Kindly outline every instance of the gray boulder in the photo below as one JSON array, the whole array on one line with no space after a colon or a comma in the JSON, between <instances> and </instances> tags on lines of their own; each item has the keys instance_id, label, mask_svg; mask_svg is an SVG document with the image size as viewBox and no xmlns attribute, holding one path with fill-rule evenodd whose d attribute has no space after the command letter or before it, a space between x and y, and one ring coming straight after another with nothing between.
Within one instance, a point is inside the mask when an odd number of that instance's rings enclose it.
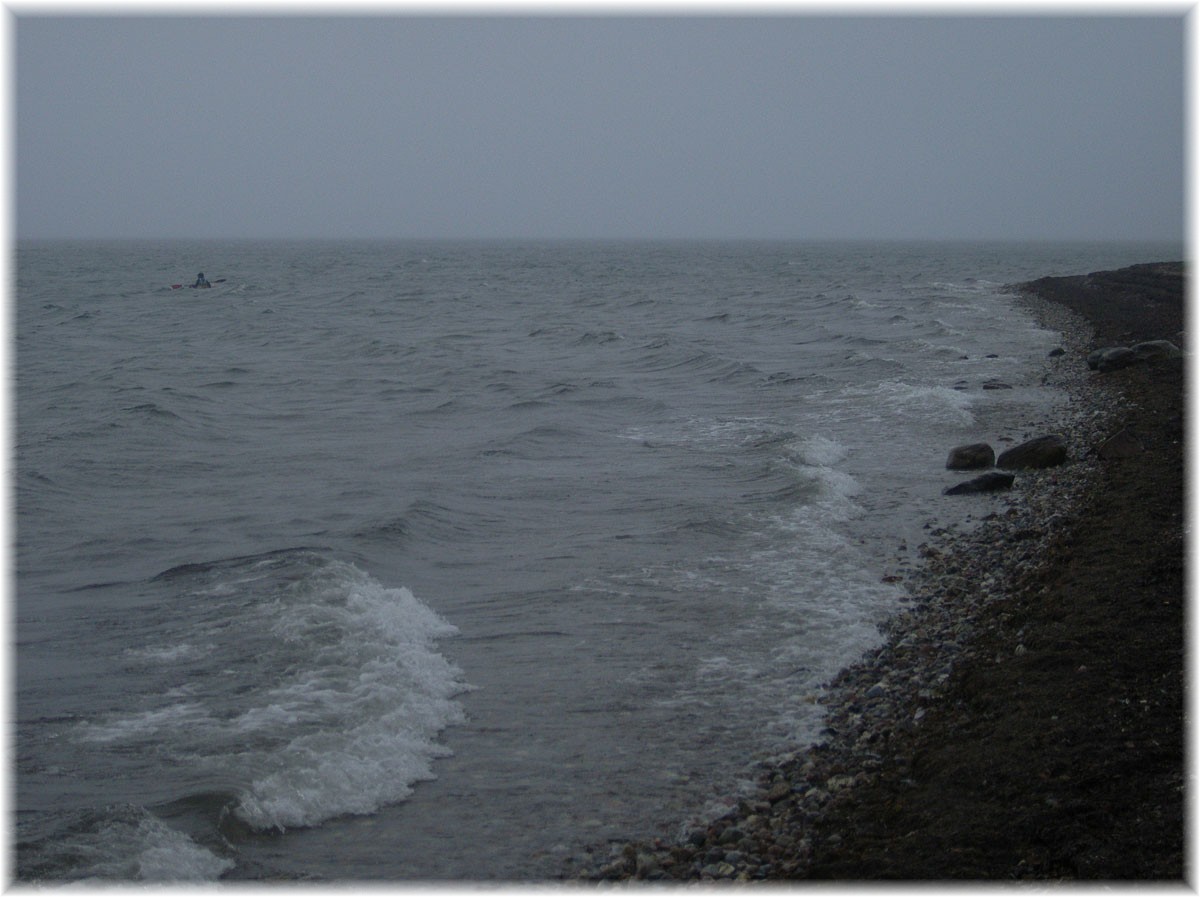
<instances>
[{"instance_id":1,"label":"gray boulder","mask_svg":"<svg viewBox=\"0 0 1200 897\"><path fill-rule=\"evenodd\" d=\"M1144 360L1130 348L1122 347L1114 347L1103 351L1096 363L1095 370L1104 373L1122 369Z\"/></svg>"},{"instance_id":2,"label":"gray boulder","mask_svg":"<svg viewBox=\"0 0 1200 897\"><path fill-rule=\"evenodd\" d=\"M1182 359L1184 354L1178 346L1167 340L1153 340L1139 343L1131 347L1107 347L1095 350L1087 356L1087 363L1090 369L1105 372L1118 370L1140 362L1175 361Z\"/></svg>"},{"instance_id":3,"label":"gray boulder","mask_svg":"<svg viewBox=\"0 0 1200 897\"><path fill-rule=\"evenodd\" d=\"M995 452L989 444L983 442L958 446L950 450L946 465L946 469L957 470L987 469L995 465Z\"/></svg>"},{"instance_id":4,"label":"gray boulder","mask_svg":"<svg viewBox=\"0 0 1200 897\"><path fill-rule=\"evenodd\" d=\"M1067 460L1067 448L1062 436L1052 435L1034 439L1013 447L1001 453L996 462L998 467L1009 469L1039 469L1060 465Z\"/></svg>"},{"instance_id":5,"label":"gray boulder","mask_svg":"<svg viewBox=\"0 0 1200 897\"><path fill-rule=\"evenodd\" d=\"M1011 488L1015 479L1015 475L996 471L993 471L982 475L973 479L948 488L943 491L944 495L978 494L998 491Z\"/></svg>"},{"instance_id":6,"label":"gray boulder","mask_svg":"<svg viewBox=\"0 0 1200 897\"><path fill-rule=\"evenodd\" d=\"M1131 347L1131 351L1141 360L1158 360L1163 359L1168 360L1182 357L1183 353L1175 344L1167 340L1154 340L1136 344Z\"/></svg>"}]
</instances>

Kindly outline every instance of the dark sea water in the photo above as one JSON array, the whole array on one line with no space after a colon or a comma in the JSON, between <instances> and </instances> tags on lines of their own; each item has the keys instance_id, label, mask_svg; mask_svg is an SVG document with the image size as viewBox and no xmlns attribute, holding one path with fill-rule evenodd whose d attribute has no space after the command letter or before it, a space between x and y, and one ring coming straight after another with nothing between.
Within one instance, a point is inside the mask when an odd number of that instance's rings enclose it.
<instances>
[{"instance_id":1,"label":"dark sea water","mask_svg":"<svg viewBox=\"0 0 1200 897\"><path fill-rule=\"evenodd\" d=\"M754 777L752 762L802 745L820 731L819 684L879 640L877 625L902 605L904 591L882 577L914 554L928 523L953 524L988 511L990 499L944 499L946 451L963 442L1021 437L1025 420L1070 414L1067 398L1038 386L1046 355L1059 341L1016 307L1003 284L1183 256L1173 245L214 243L19 243L15 271L15 872L20 879L134 880L308 877L320 879L524 879L554 876L606 840L674 832L687 821L717 814ZM201 271L224 282L207 291L169 288Z\"/></svg>"}]
</instances>

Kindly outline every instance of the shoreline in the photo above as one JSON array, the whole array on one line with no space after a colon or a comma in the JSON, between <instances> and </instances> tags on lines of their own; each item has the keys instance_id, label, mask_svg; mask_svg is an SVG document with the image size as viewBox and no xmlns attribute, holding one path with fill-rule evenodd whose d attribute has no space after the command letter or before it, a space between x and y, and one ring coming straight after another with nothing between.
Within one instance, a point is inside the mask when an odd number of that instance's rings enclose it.
<instances>
[{"instance_id":1,"label":"shoreline","mask_svg":"<svg viewBox=\"0 0 1200 897\"><path fill-rule=\"evenodd\" d=\"M1026 439L1057 432L1068 444L1068 464L1018 472L1013 490L964 500L986 502L983 519L966 532L937 530L918 549L923 561L901 574L912 600L882 627L885 643L836 675L824 691L825 727L817 743L760 766L759 790L723 816L676 842L660 839L614 846L578 876L584 880L739 881L794 879L1182 879L1184 875L1183 630L1183 371L1181 363L1151 362L1100 375L1083 361L1091 349L1152 339L1179 340L1183 328L1183 269L1177 264L1152 264L1078 277L1047 278L1014 287L1019 301L1043 327L1060 332L1064 352L1045 359L1041 382L1070 396L1064 421L1030 423ZM1124 428L1138 435L1143 451L1132 457L1102 458L1098 446Z\"/></svg>"}]
</instances>

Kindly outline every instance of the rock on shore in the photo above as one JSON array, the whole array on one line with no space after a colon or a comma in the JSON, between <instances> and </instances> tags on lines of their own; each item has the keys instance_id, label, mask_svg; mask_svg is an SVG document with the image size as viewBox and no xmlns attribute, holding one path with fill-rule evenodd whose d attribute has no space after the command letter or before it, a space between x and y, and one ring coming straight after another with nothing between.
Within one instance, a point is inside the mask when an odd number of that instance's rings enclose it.
<instances>
[{"instance_id":1,"label":"rock on shore","mask_svg":"<svg viewBox=\"0 0 1200 897\"><path fill-rule=\"evenodd\" d=\"M992 467L995 463L995 452L990 444L981 442L954 447L950 452L946 464L946 468L952 470L963 470L986 469Z\"/></svg>"},{"instance_id":2,"label":"rock on shore","mask_svg":"<svg viewBox=\"0 0 1200 897\"><path fill-rule=\"evenodd\" d=\"M1011 488L1015 480L1014 475L997 471L992 471L945 489L943 494L948 495L978 494L999 491Z\"/></svg>"},{"instance_id":3,"label":"rock on shore","mask_svg":"<svg viewBox=\"0 0 1200 897\"><path fill-rule=\"evenodd\" d=\"M1068 453L1066 440L1060 435L1046 435L1023 443L1005 451L997 459L997 466L1007 469L1041 469L1059 465L1067 461Z\"/></svg>"}]
</instances>

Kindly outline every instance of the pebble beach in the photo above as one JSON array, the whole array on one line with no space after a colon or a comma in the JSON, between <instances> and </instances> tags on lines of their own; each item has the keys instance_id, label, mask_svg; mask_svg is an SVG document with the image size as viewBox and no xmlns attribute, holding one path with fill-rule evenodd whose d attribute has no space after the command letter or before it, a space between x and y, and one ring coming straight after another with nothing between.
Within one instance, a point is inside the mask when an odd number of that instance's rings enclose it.
<instances>
[{"instance_id":1,"label":"pebble beach","mask_svg":"<svg viewBox=\"0 0 1200 897\"><path fill-rule=\"evenodd\" d=\"M839 673L815 699L826 707L825 729L817 743L760 765L757 794L741 798L725 816L676 836L597 847L580 879L596 881L759 881L788 879L1175 880L1184 879L1183 626L1183 361L1155 359L1107 374L1090 369L1084 359L1098 348L1156 339L1183 345L1183 270L1177 262L1073 278L1050 278L1014 287L1034 318L1062 335L1059 350L1045 358L1042 384L1063 390L1071 397L1057 420L1029 420L1026 440L1052 434L1066 442L1066 464L1017 472L1012 488L983 496L947 496L979 505L973 524L955 531L930 528L913 564L901 555L879 575L907 587L908 607L886 623L885 643ZM1118 433L1135 448L1122 452L1101 448Z\"/></svg>"}]
</instances>

